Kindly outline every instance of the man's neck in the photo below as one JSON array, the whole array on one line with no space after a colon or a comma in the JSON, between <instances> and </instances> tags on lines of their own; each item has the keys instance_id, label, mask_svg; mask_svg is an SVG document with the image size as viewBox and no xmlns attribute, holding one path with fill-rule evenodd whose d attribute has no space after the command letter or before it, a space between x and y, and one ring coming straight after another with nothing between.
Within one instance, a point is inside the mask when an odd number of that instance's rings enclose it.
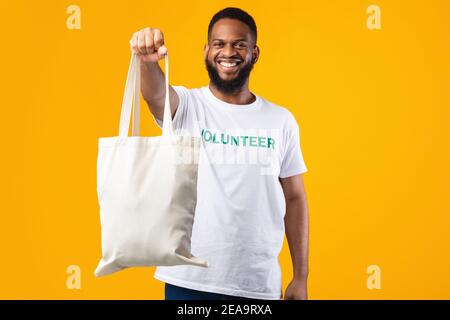
<instances>
[{"instance_id":1,"label":"man's neck","mask_svg":"<svg viewBox=\"0 0 450 320\"><path fill-rule=\"evenodd\" d=\"M248 85L245 85L241 88L235 92L231 93L224 93L220 91L211 83L209 83L209 88L215 97L227 103L241 105L249 104L255 101L256 97L249 91Z\"/></svg>"}]
</instances>

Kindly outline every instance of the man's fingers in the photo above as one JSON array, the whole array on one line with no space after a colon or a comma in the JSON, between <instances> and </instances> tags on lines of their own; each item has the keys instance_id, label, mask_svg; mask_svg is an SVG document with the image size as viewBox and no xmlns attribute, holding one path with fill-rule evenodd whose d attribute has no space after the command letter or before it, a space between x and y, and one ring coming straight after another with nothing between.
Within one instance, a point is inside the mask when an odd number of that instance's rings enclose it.
<instances>
[{"instance_id":1,"label":"man's fingers","mask_svg":"<svg viewBox=\"0 0 450 320\"><path fill-rule=\"evenodd\" d=\"M164 38L162 33L159 29L155 29L154 37L155 47L157 54L159 58L164 57L167 53L167 49L164 43Z\"/></svg>"},{"instance_id":2,"label":"man's fingers","mask_svg":"<svg viewBox=\"0 0 450 320\"><path fill-rule=\"evenodd\" d=\"M146 53L149 54L153 53L154 49L154 40L153 42L151 31L150 32L149 30L144 32L145 44Z\"/></svg>"},{"instance_id":3,"label":"man's fingers","mask_svg":"<svg viewBox=\"0 0 450 320\"><path fill-rule=\"evenodd\" d=\"M143 54L143 55L147 54L146 46L145 41L144 33L140 31L138 34L138 41L137 39L138 45L138 49L139 53Z\"/></svg>"},{"instance_id":4,"label":"man's fingers","mask_svg":"<svg viewBox=\"0 0 450 320\"><path fill-rule=\"evenodd\" d=\"M135 33L137 32L133 33L132 37L129 42L130 44L130 48L132 52L136 54L138 53L137 46L137 36L136 38L137 33Z\"/></svg>"},{"instance_id":5,"label":"man's fingers","mask_svg":"<svg viewBox=\"0 0 450 320\"><path fill-rule=\"evenodd\" d=\"M164 41L162 33L159 29L154 29L153 40L154 40L155 48L156 50L154 51L158 50L159 48L160 47L164 45Z\"/></svg>"}]
</instances>

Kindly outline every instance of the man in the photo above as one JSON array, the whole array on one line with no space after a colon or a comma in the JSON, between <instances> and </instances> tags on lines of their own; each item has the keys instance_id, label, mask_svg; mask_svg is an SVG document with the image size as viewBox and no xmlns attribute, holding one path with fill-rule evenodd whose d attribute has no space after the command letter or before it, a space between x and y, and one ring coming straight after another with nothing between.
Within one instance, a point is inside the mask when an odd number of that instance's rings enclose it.
<instances>
[{"instance_id":1,"label":"man","mask_svg":"<svg viewBox=\"0 0 450 320\"><path fill-rule=\"evenodd\" d=\"M208 268L184 265L180 266L158 267L153 277L166 283L165 292L166 299L282 299L281 270L278 259L286 232L293 264L294 276L284 295L284 299L307 299L309 216L302 175L307 170L301 153L299 127L294 117L287 109L276 105L249 91L249 75L260 54L257 44L257 29L253 18L243 10L236 8L225 8L214 15L208 27L208 42L204 47L204 59L210 79L209 85L198 89L188 89L183 86L169 86L170 104L174 130L179 134L183 132L201 137L201 158L199 163L197 203L191 241L192 254L210 262ZM157 62L165 57L167 50L161 30L153 28L145 28L135 33L130 41L131 50L138 55L141 61L141 72L142 94L158 125L162 128L165 90L165 77ZM268 81L275 81L269 76Z\"/></svg>"}]
</instances>

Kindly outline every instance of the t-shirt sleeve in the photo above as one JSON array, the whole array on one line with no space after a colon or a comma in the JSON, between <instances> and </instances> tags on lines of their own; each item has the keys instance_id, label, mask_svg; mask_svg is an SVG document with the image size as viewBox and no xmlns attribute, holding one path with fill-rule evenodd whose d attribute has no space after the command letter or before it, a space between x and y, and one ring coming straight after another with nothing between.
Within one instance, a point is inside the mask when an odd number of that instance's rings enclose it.
<instances>
[{"instance_id":1,"label":"t-shirt sleeve","mask_svg":"<svg viewBox=\"0 0 450 320\"><path fill-rule=\"evenodd\" d=\"M187 112L187 106L188 96L189 92L187 88L183 86L172 86L179 98L179 103L173 119L172 118L174 131L177 133L182 129L185 122L186 122ZM161 130L164 122L158 119L152 114L153 118L158 126Z\"/></svg>"},{"instance_id":2,"label":"t-shirt sleeve","mask_svg":"<svg viewBox=\"0 0 450 320\"><path fill-rule=\"evenodd\" d=\"M279 177L281 178L285 178L296 175L301 174L307 171L307 168L303 158L303 156L300 144L300 131L299 126L297 122L291 113L289 119L287 122L286 142L284 150L284 154L282 160Z\"/></svg>"}]
</instances>

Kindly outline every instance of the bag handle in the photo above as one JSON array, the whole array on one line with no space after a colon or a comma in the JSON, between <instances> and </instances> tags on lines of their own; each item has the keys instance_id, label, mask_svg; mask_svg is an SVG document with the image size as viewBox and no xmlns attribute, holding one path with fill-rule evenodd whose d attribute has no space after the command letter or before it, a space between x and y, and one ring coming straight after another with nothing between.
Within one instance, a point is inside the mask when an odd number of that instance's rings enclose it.
<instances>
[{"instance_id":1,"label":"bag handle","mask_svg":"<svg viewBox=\"0 0 450 320\"><path fill-rule=\"evenodd\" d=\"M122 105L119 128L119 137L127 137L128 135L131 113L133 110L132 136L139 136L140 132L140 60L136 54L132 53L127 76L123 98ZM169 71L168 52L165 57L165 97L164 110L162 134L164 136L174 136L173 128L173 124L170 107L169 80L168 75Z\"/></svg>"}]
</instances>

